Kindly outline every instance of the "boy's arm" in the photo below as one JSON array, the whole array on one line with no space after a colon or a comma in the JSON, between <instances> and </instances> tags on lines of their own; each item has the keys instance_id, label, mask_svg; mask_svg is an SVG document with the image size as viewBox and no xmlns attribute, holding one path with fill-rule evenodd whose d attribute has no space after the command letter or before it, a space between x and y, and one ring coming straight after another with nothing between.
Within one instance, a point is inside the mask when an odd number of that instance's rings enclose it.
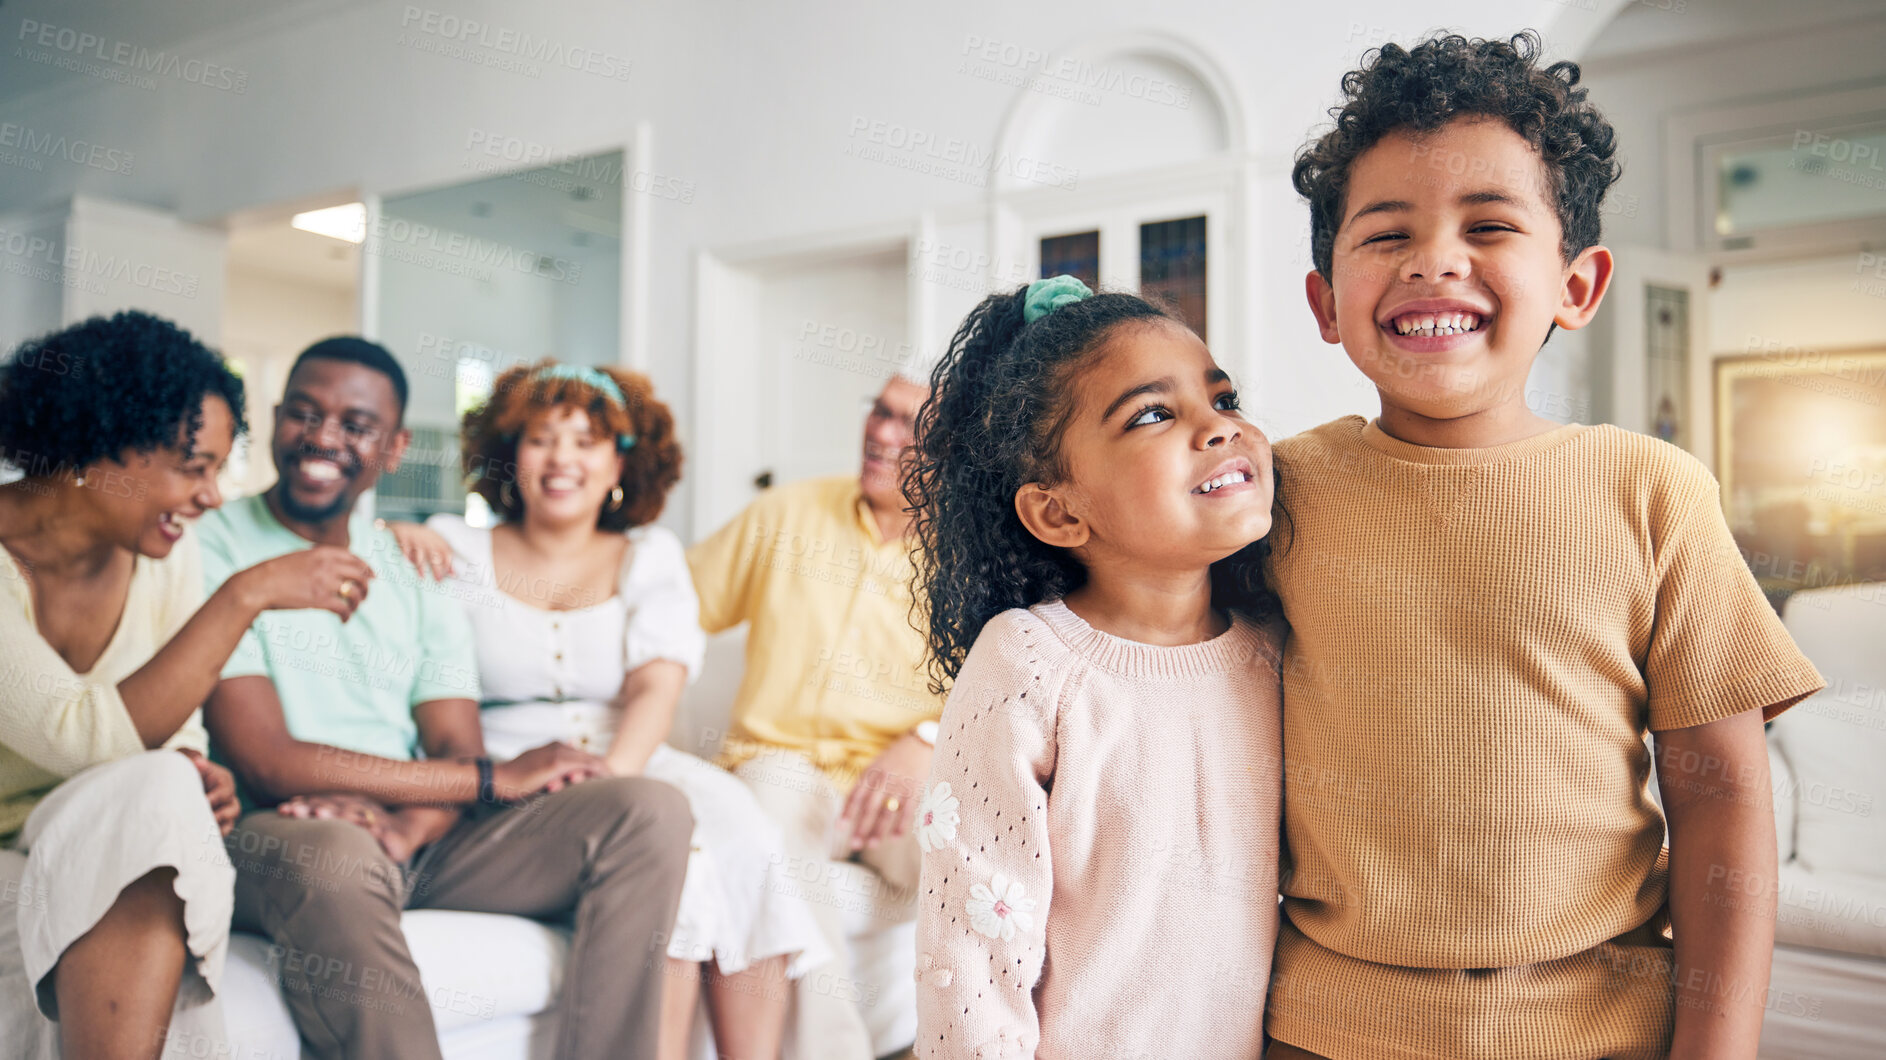
<instances>
[{"instance_id":1,"label":"boy's arm","mask_svg":"<svg viewBox=\"0 0 1886 1060\"><path fill-rule=\"evenodd\" d=\"M1762 711L1757 708L1705 724L1655 733L1658 781L1670 832L1670 911L1675 948L1673 1060L1754 1060L1759 1042L1772 957L1777 877L1776 835Z\"/></svg>"}]
</instances>

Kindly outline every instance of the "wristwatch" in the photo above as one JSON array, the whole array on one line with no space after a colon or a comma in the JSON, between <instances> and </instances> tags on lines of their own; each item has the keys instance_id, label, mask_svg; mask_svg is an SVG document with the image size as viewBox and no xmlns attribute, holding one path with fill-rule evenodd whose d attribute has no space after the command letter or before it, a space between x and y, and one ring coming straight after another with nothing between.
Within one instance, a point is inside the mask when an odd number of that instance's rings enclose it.
<instances>
[{"instance_id":1,"label":"wristwatch","mask_svg":"<svg viewBox=\"0 0 1886 1060\"><path fill-rule=\"evenodd\" d=\"M493 761L488 757L481 756L473 759L478 775L477 802L494 806L498 801L495 793Z\"/></svg>"},{"instance_id":2,"label":"wristwatch","mask_svg":"<svg viewBox=\"0 0 1886 1060\"><path fill-rule=\"evenodd\" d=\"M926 720L916 725L911 732L920 740L933 748L936 744L939 732L939 723L934 720Z\"/></svg>"}]
</instances>

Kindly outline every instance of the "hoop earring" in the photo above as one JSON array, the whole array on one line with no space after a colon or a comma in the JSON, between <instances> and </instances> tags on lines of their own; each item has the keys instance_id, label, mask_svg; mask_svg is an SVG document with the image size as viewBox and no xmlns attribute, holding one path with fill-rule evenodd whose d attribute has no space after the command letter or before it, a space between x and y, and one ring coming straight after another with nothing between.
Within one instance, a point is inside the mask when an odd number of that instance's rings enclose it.
<instances>
[{"instance_id":1,"label":"hoop earring","mask_svg":"<svg viewBox=\"0 0 1886 1060\"><path fill-rule=\"evenodd\" d=\"M516 501L513 494L511 482L508 480L501 485L500 492L500 500L503 507L507 509L512 509L517 507Z\"/></svg>"},{"instance_id":2,"label":"hoop earring","mask_svg":"<svg viewBox=\"0 0 1886 1060\"><path fill-rule=\"evenodd\" d=\"M614 512L620 510L624 502L624 491L619 484L612 488L610 495L610 500L607 506L607 511Z\"/></svg>"}]
</instances>

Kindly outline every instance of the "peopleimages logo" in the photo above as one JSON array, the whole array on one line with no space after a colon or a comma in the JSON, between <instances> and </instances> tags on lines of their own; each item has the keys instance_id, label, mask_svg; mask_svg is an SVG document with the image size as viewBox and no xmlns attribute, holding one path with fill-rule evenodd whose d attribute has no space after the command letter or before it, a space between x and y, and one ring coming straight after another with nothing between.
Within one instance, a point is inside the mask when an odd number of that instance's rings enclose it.
<instances>
[{"instance_id":1,"label":"peopleimages logo","mask_svg":"<svg viewBox=\"0 0 1886 1060\"><path fill-rule=\"evenodd\" d=\"M113 173L129 174L135 158L134 153L79 139L69 139L65 136L42 132L21 124L7 122L0 124L0 148L19 151L26 155L55 158Z\"/></svg>"},{"instance_id":2,"label":"peopleimages logo","mask_svg":"<svg viewBox=\"0 0 1886 1060\"><path fill-rule=\"evenodd\" d=\"M16 40L54 51L74 61L95 60L132 73L169 77L206 87L240 93L245 92L249 78L248 72L208 61L120 41L109 40L97 34L30 19L23 19ZM15 57L44 62L42 56L30 55L16 45Z\"/></svg>"},{"instance_id":3,"label":"peopleimages logo","mask_svg":"<svg viewBox=\"0 0 1886 1060\"><path fill-rule=\"evenodd\" d=\"M582 263L407 220L383 215L374 220L363 246L367 253L449 272L460 272L489 280L491 270L507 270L573 285L580 282Z\"/></svg>"},{"instance_id":4,"label":"peopleimages logo","mask_svg":"<svg viewBox=\"0 0 1886 1060\"><path fill-rule=\"evenodd\" d=\"M498 55L550 65L621 81L630 79L631 60L613 53L536 36L507 27L493 25L428 8L405 5L400 22L402 30L425 35L456 46L479 48ZM402 44L414 44L402 36ZM463 55L451 55L458 58L470 58Z\"/></svg>"},{"instance_id":5,"label":"peopleimages logo","mask_svg":"<svg viewBox=\"0 0 1886 1060\"><path fill-rule=\"evenodd\" d=\"M102 293L104 288L97 285L104 281L127 284L155 292L194 298L200 287L200 276L112 254L104 254L74 245L60 246L57 240L48 237L0 229L0 248L5 254L4 271Z\"/></svg>"}]
</instances>

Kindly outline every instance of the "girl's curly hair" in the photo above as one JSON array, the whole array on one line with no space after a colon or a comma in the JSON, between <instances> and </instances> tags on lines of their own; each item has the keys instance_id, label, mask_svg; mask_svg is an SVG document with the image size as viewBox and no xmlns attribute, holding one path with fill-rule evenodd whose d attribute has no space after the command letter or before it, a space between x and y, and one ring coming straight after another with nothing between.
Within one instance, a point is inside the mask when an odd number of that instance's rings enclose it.
<instances>
[{"instance_id":1,"label":"girl's curly hair","mask_svg":"<svg viewBox=\"0 0 1886 1060\"><path fill-rule=\"evenodd\" d=\"M1105 292L1058 308L1031 324L1023 316L1027 287L988 296L965 318L931 376L931 393L918 414L914 461L902 488L913 513L913 559L917 569L912 622L927 629L930 688L939 695L951 685L982 627L1000 612L1063 596L1086 582L1087 572L1069 551L1043 543L1026 529L1015 512L1014 496L1025 483L1061 483L1067 474L1058 444L1073 413L1072 386L1084 360L1123 328L1166 320L1183 327L1167 309L1132 294ZM1213 604L1261 617L1276 606L1261 576L1267 545L1261 540L1212 565Z\"/></svg>"},{"instance_id":2,"label":"girl's curly hair","mask_svg":"<svg viewBox=\"0 0 1886 1060\"><path fill-rule=\"evenodd\" d=\"M193 454L204 398L215 394L227 403L237 438L246 432L243 383L222 359L176 323L135 309L93 318L21 344L0 368L0 456L30 477L71 473L104 458L118 459L127 452L149 453L161 447L175 447L187 458Z\"/></svg>"},{"instance_id":3,"label":"girl's curly hair","mask_svg":"<svg viewBox=\"0 0 1886 1060\"><path fill-rule=\"evenodd\" d=\"M637 440L624 456L620 485L625 501L613 511L606 503L599 514L598 529L615 532L651 523L661 514L668 493L680 479L683 454L669 407L654 396L652 383L644 374L611 367L597 368L617 385L624 399L625 407L589 383L557 375L539 376L538 372L557 363L547 358L533 365L517 365L498 376L489 399L466 413L462 420L463 470L471 481L468 488L480 495L501 518L509 522L522 516L523 504L515 489L506 492L503 486L515 482L518 439L532 420L562 406L584 410L597 437L632 436Z\"/></svg>"},{"instance_id":4,"label":"girl's curly hair","mask_svg":"<svg viewBox=\"0 0 1886 1060\"><path fill-rule=\"evenodd\" d=\"M1334 237L1342 221L1349 174L1355 160L1389 133L1403 129L1421 133L1437 130L1459 116L1482 116L1501 121L1540 152L1549 204L1555 206L1562 230L1562 255L1567 262L1600 241L1602 200L1622 171L1615 159L1615 131L1588 99L1577 64L1565 61L1539 66L1543 46L1537 34L1529 29L1506 40L1471 39L1458 35L1438 36L1418 43L1411 51L1391 42L1364 56L1364 66L1345 74L1341 83L1347 101L1330 111L1335 127L1299 152L1292 173L1293 185L1311 206L1312 261L1325 278L1331 277Z\"/></svg>"}]
</instances>

